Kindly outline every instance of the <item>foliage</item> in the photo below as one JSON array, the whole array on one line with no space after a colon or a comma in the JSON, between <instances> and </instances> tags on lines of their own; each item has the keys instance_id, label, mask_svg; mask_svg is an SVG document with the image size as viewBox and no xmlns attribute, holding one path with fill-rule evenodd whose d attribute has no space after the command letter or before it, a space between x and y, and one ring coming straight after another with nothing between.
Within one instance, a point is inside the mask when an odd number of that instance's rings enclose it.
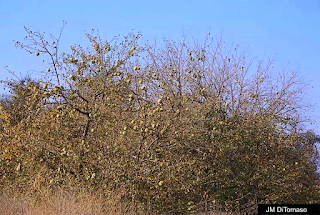
<instances>
[{"instance_id":1,"label":"foliage","mask_svg":"<svg viewBox=\"0 0 320 215\"><path fill-rule=\"evenodd\" d=\"M43 73L42 80L4 81L12 89L10 97L3 97L1 104L1 126L3 131L0 135L0 161L2 177L0 181L2 190L17 189L22 192L31 191L40 194L47 187L53 190L63 187L73 190L82 187L93 192L106 189L125 189L124 201L133 202L138 209L159 212L182 213L205 210L220 206L222 210L238 212L252 212L258 203L302 203L319 202L319 177L316 171L317 153L313 134L302 135L304 106L302 93L305 86L295 74L286 73L276 77L272 68L273 62L253 61L237 48L227 48L225 44L208 36L203 43L190 45L185 37L181 42L165 40L165 47L160 49L152 45L139 43L140 34L130 34L122 38L118 37L106 42L95 32L86 35L91 45L87 50L78 45L71 46L71 54L59 53L59 39L52 36L47 41L43 34L26 29L26 44L17 41L16 45L37 56L49 56L48 66Z\"/></svg>"}]
</instances>

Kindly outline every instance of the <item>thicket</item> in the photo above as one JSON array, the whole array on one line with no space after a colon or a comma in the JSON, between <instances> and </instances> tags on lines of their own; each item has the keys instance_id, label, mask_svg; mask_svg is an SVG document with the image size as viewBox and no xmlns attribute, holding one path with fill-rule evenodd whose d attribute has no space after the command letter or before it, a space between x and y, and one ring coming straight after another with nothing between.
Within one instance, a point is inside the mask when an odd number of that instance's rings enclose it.
<instances>
[{"instance_id":1,"label":"thicket","mask_svg":"<svg viewBox=\"0 0 320 215\"><path fill-rule=\"evenodd\" d=\"M237 47L230 47L209 35L202 43L192 43L184 36L180 42L165 39L162 47L140 42L140 34L130 34L122 38L117 36L110 41L103 40L96 31L86 35L91 45L86 49L74 44L70 53L60 53L59 48L60 37L50 36L47 40L44 34L26 29L25 42L16 42L17 46L45 60L47 64L40 79L25 78L21 80L3 80L2 83L9 87L11 94L1 98L0 149L0 191L13 190L22 193L32 193L39 196L48 188L54 192L59 188L75 190L80 187L94 193L106 190L125 190L122 201L133 203L138 211L177 213L215 210L239 212L254 212L258 203L320 203L319 178L317 171L317 153L314 133L303 131L306 109L303 95L306 85L293 73L285 72L275 73L272 61L261 61L251 59Z\"/></svg>"}]
</instances>

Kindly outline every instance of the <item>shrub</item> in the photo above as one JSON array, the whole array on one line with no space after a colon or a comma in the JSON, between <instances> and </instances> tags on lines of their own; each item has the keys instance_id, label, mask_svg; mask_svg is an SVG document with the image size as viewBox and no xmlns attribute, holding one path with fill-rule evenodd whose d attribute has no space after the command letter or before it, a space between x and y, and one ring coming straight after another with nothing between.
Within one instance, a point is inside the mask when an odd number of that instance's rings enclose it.
<instances>
[{"instance_id":1,"label":"shrub","mask_svg":"<svg viewBox=\"0 0 320 215\"><path fill-rule=\"evenodd\" d=\"M17 45L32 54L49 56L50 60L41 80L18 83L11 80L3 82L13 89L10 100L2 99L2 123L0 164L3 175L0 181L2 190L15 189L25 192L31 191L40 196L43 189L48 187L53 190L63 187L72 191L81 187L93 192L103 189L126 189L123 201L131 202L139 209L157 212L183 213L195 211L206 211L219 205L225 210L237 212L252 212L258 203L302 203L319 202L319 177L316 171L316 160L315 135L310 132L308 138L301 135L304 119L302 114L305 109L302 93L305 86L294 72L275 76L272 69L273 62L254 61L248 60L247 54L235 48L227 48L223 43L208 36L203 43L190 45L185 37L180 43L166 40L164 48L157 49L153 45L139 43L140 34L129 34L122 39L118 37L106 42L94 32L86 35L91 45L87 50L77 45L71 46L71 54L59 53L59 38L46 41L45 35L26 29L28 45L17 41Z\"/></svg>"}]
</instances>

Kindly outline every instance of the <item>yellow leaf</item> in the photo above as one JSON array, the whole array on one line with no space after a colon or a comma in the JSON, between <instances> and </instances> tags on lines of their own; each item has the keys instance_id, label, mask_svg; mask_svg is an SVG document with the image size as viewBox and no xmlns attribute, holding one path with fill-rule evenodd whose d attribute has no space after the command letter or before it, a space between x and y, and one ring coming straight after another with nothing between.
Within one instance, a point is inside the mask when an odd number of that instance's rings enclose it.
<instances>
[{"instance_id":1,"label":"yellow leaf","mask_svg":"<svg viewBox=\"0 0 320 215\"><path fill-rule=\"evenodd\" d=\"M16 171L20 171L21 167L21 164L19 163L16 168Z\"/></svg>"}]
</instances>

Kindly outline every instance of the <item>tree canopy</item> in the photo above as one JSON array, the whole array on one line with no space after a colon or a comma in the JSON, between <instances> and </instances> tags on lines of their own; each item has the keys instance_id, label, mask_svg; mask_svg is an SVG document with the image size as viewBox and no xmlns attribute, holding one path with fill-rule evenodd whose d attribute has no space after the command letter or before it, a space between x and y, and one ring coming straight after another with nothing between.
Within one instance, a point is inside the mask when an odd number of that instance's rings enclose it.
<instances>
[{"instance_id":1,"label":"tree canopy","mask_svg":"<svg viewBox=\"0 0 320 215\"><path fill-rule=\"evenodd\" d=\"M319 176L317 172L317 161L316 134L304 130L303 124L307 107L303 101L303 91L306 86L294 71L276 74L273 68L273 61L252 60L237 47L231 47L209 35L202 43L190 42L184 37L178 42L165 39L163 47L140 42L141 34L132 33L122 37L115 37L109 41L102 39L96 31L86 35L91 46L87 48L77 45L71 46L70 53L59 53L60 37L50 36L47 40L44 34L25 29L27 34L24 42L16 42L17 46L34 55L48 57L40 80L27 78L20 81L14 80L1 81L11 89L11 95L1 98L0 171L0 190L16 189L22 192L31 191L38 195L48 188L53 191L61 187L75 190L81 186L92 192L125 189L122 201L133 202L138 210L158 212L180 213L215 210L238 212L254 212L258 203L319 203Z\"/></svg>"}]
</instances>

